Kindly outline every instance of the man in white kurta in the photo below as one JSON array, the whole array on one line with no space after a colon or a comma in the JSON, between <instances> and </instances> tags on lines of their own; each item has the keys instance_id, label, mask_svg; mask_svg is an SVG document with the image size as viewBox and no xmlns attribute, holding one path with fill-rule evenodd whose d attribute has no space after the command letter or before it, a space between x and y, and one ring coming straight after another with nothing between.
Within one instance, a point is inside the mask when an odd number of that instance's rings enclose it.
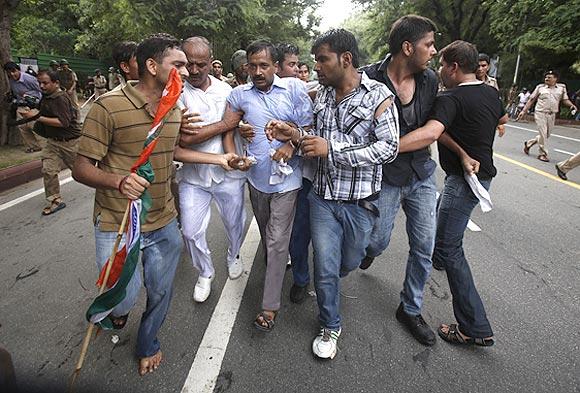
<instances>
[{"instance_id":1,"label":"man in white kurta","mask_svg":"<svg viewBox=\"0 0 580 393\"><path fill-rule=\"evenodd\" d=\"M236 279L243 273L243 267L239 252L242 242L245 222L244 197L245 173L240 171L226 171L217 165L205 164L184 164L177 174L179 185L179 195L182 232L194 266L200 272L193 295L195 301L202 302L208 298L215 271L206 239L206 232L210 219L212 199L215 202L224 224L229 244L227 262L229 278ZM211 47L205 38L193 37L184 41L183 49L188 59L188 70L190 74L186 81L180 100L181 105L187 109L187 113L198 113L202 120L200 125L212 123L221 120L226 104L226 99L232 89L227 83L221 81L209 74L212 58ZM209 153L224 154L224 146L221 133L201 143L189 146L192 150ZM241 144L240 139L235 139L238 150ZM238 132L234 138L239 138Z\"/></svg>"}]
</instances>

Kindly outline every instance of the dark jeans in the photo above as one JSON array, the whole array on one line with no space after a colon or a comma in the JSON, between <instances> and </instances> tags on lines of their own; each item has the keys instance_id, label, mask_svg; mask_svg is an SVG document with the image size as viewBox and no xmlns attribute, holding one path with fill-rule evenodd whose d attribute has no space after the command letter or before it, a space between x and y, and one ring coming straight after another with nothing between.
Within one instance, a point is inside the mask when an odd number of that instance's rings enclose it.
<instances>
[{"instance_id":1,"label":"dark jeans","mask_svg":"<svg viewBox=\"0 0 580 393\"><path fill-rule=\"evenodd\" d=\"M339 330L341 326L341 320L339 308L340 302L340 279L359 267L360 261L364 258L372 230L377 218L372 213L360 206L339 201L325 200L311 190L308 197L310 204L310 216L314 261L314 282L319 310L319 320L321 326L332 330Z\"/></svg>"},{"instance_id":2,"label":"dark jeans","mask_svg":"<svg viewBox=\"0 0 580 393\"><path fill-rule=\"evenodd\" d=\"M453 300L454 312L460 331L469 337L485 338L493 335L482 301L477 291L462 245L465 230L472 212L479 202L462 176L450 175L445 178L444 188L440 197L437 216L437 231L433 259L433 263L439 264L445 268ZM491 180L479 180L485 189L489 189Z\"/></svg>"},{"instance_id":3,"label":"dark jeans","mask_svg":"<svg viewBox=\"0 0 580 393\"><path fill-rule=\"evenodd\" d=\"M308 194L311 190L312 184L308 179L303 178L302 189L298 192L297 205L291 237L289 251L292 262L292 268L294 283L299 286L303 287L308 285L310 281L309 268L308 264L309 246L311 240L310 223L310 208L308 198Z\"/></svg>"}]
</instances>

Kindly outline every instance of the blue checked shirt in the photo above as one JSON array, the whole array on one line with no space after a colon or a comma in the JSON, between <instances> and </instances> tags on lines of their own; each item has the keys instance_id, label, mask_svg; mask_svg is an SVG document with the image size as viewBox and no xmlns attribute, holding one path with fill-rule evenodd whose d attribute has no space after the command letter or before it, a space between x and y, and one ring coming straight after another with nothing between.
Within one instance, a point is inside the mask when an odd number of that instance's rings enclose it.
<instances>
[{"instance_id":1,"label":"blue checked shirt","mask_svg":"<svg viewBox=\"0 0 580 393\"><path fill-rule=\"evenodd\" d=\"M399 129L398 114L394 102L375 120L375 110L388 98L394 98L394 94L383 84L370 79L363 71L360 86L346 96L337 104L335 97L335 89L331 87L320 87L314 105L314 123L313 132L328 141L329 151L327 158L318 158L318 167L314 176L313 189L320 197L329 200L356 200L363 199L381 190L382 164L393 161L397 156L399 144Z\"/></svg>"}]
</instances>

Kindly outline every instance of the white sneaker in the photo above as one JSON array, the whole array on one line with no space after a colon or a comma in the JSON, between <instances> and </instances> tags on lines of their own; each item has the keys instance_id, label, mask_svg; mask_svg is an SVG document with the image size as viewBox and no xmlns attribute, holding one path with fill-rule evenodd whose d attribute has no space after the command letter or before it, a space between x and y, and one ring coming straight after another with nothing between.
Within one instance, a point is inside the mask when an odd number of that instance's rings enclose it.
<instances>
[{"instance_id":1,"label":"white sneaker","mask_svg":"<svg viewBox=\"0 0 580 393\"><path fill-rule=\"evenodd\" d=\"M212 275L211 277L207 278L200 276L198 278L196 285L195 285L193 297L196 302L203 302L209 297L211 290L211 284L213 280L214 276Z\"/></svg>"},{"instance_id":2,"label":"white sneaker","mask_svg":"<svg viewBox=\"0 0 580 393\"><path fill-rule=\"evenodd\" d=\"M243 271L243 263L241 257L238 255L235 259L228 267L228 274L230 279L234 280L238 278L242 275Z\"/></svg>"},{"instance_id":3,"label":"white sneaker","mask_svg":"<svg viewBox=\"0 0 580 393\"><path fill-rule=\"evenodd\" d=\"M334 358L337 352L337 342L339 337L341 333L341 328L337 331L321 327L320 333L314 339L312 345L312 349L315 355L320 358L330 359Z\"/></svg>"}]
</instances>

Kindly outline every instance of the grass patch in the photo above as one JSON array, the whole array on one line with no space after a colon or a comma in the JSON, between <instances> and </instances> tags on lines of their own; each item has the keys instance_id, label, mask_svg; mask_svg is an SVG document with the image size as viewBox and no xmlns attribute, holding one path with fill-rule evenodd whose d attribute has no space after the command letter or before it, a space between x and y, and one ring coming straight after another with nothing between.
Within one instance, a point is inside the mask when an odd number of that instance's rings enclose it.
<instances>
[{"instance_id":1,"label":"grass patch","mask_svg":"<svg viewBox=\"0 0 580 393\"><path fill-rule=\"evenodd\" d=\"M39 160L42 152L26 153L24 151L24 146L0 146L0 169L4 169L16 165L21 164L32 161Z\"/></svg>"}]
</instances>

